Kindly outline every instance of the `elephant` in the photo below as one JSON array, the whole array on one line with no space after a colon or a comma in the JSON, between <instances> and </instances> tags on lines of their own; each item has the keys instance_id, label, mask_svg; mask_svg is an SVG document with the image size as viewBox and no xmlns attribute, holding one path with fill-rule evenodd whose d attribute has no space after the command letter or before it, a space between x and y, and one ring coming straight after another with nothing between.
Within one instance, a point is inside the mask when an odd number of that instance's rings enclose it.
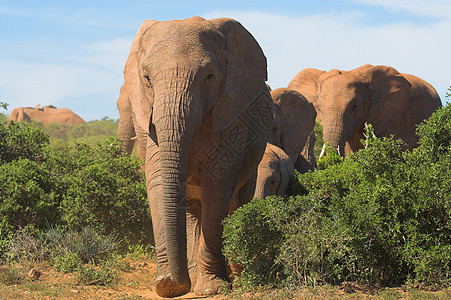
<instances>
[{"instance_id":1,"label":"elephant","mask_svg":"<svg viewBox=\"0 0 451 300\"><path fill-rule=\"evenodd\" d=\"M199 16L183 20L163 21L147 20L142 23L133 41L124 69L124 82L131 108L121 119L132 120L137 140L145 152L144 169L154 233L157 262L155 285L157 294L163 297L175 297L188 293L192 288L197 295L210 295L219 293L223 287L223 280L228 280L226 261L222 253L222 220L240 206L251 200L255 189L258 165L264 153L274 114L274 106L265 83L267 79L267 68L266 57L254 37L236 20L226 18L206 20Z\"/></svg>"},{"instance_id":2,"label":"elephant","mask_svg":"<svg viewBox=\"0 0 451 300\"><path fill-rule=\"evenodd\" d=\"M287 189L290 177L295 175L295 170L292 162L289 156L280 148L269 143L268 142L262 159L258 166L258 172L255 192L254 194L254 198L263 198L272 195L284 195Z\"/></svg>"},{"instance_id":3,"label":"elephant","mask_svg":"<svg viewBox=\"0 0 451 300\"><path fill-rule=\"evenodd\" d=\"M316 167L316 161L314 155L314 151L315 135L313 130L315 123L315 119L317 114L313 105L301 94L294 90L286 88L280 88L270 92L273 101L276 107L274 120L272 125L270 138L268 142L284 150L291 159L294 166L300 173L304 173Z\"/></svg>"},{"instance_id":4,"label":"elephant","mask_svg":"<svg viewBox=\"0 0 451 300\"><path fill-rule=\"evenodd\" d=\"M25 121L31 122L32 119L43 124L45 126L51 123L61 124L63 125L72 126L86 123L83 119L68 108L61 108L59 109L51 105L40 108L39 103L35 108L29 107L20 107L13 110L10 115L8 119L8 124L12 122L16 122Z\"/></svg>"},{"instance_id":5,"label":"elephant","mask_svg":"<svg viewBox=\"0 0 451 300\"><path fill-rule=\"evenodd\" d=\"M291 80L288 87L301 93L314 105L323 126L323 139L325 143L329 143L332 148L337 150L340 155L344 156L363 148L362 142L365 123L373 125L375 137L384 137L392 135L397 139L402 139L405 144L404 149L411 149L417 146L418 138L416 134L416 126L425 120L436 110L442 106L441 101L435 89L427 82L413 75L400 73L392 67L380 65L376 66L367 64L350 71L342 71L334 69L327 72L311 68L302 70Z\"/></svg>"}]
</instances>

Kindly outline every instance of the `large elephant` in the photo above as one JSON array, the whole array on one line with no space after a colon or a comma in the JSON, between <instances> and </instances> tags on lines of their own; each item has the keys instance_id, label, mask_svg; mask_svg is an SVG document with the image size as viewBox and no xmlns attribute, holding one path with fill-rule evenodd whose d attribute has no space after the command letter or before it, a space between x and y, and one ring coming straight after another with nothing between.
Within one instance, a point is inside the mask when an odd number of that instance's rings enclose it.
<instances>
[{"instance_id":1,"label":"large elephant","mask_svg":"<svg viewBox=\"0 0 451 300\"><path fill-rule=\"evenodd\" d=\"M266 59L259 45L250 33L237 21L230 19L218 19L208 20L198 17L188 19L163 22L148 20L141 25L134 39L124 70L125 87L131 106L131 117L138 142L145 150L144 166L155 239L157 260L156 291L162 297L173 297L190 292L192 282L195 293L203 295L216 294L222 289L223 280L227 278L226 263L221 251L222 219L253 197L258 163L263 155L273 117L273 105L265 81L267 77Z\"/></svg>"},{"instance_id":2,"label":"large elephant","mask_svg":"<svg viewBox=\"0 0 451 300\"><path fill-rule=\"evenodd\" d=\"M70 126L86 123L83 119L68 108L61 108L59 109L51 105L40 108L38 104L35 108L29 107L22 107L14 109L11 113L8 119L8 123L12 122L29 121L34 120L41 123L45 126L52 123L60 124Z\"/></svg>"},{"instance_id":3,"label":"large elephant","mask_svg":"<svg viewBox=\"0 0 451 300\"><path fill-rule=\"evenodd\" d=\"M315 124L316 112L314 106L301 94L294 90L286 88L281 88L271 91L271 96L275 105L275 115L273 123L269 142L285 151L287 155L291 158L292 162L297 170L302 173L312 170L316 167L316 161L313 153L315 140L315 136L313 130Z\"/></svg>"},{"instance_id":4,"label":"large elephant","mask_svg":"<svg viewBox=\"0 0 451 300\"><path fill-rule=\"evenodd\" d=\"M328 143L342 155L346 155L364 147L359 140L364 139L363 132L365 122L374 127L374 134L379 137L394 135L394 137L402 139L406 144L405 149L411 149L417 145L416 125L422 122L441 106L441 101L436 91L430 84L415 76L400 73L392 67L365 65L350 71L332 70L328 72L312 69L307 69L300 71L289 84L289 88L299 91L314 105L323 126L323 141Z\"/></svg>"},{"instance_id":5,"label":"large elephant","mask_svg":"<svg viewBox=\"0 0 451 300\"><path fill-rule=\"evenodd\" d=\"M268 142L262 159L258 166L258 171L256 187L254 195L254 198L263 198L272 195L284 195L287 189L291 175L294 176L295 170L292 162L289 156L280 148L269 143Z\"/></svg>"}]
</instances>

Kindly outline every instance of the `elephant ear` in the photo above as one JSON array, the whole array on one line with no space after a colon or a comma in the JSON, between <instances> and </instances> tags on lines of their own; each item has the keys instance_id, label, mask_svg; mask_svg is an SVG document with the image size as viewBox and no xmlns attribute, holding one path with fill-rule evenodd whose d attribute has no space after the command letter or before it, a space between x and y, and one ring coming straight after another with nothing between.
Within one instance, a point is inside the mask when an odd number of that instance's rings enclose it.
<instances>
[{"instance_id":1,"label":"elephant ear","mask_svg":"<svg viewBox=\"0 0 451 300\"><path fill-rule=\"evenodd\" d=\"M399 126L391 124L393 122L399 122L399 120L408 107L411 91L411 84L405 77L392 67L384 66L374 66L374 67L366 69L359 73L369 79L370 106L368 112L366 120L369 123L373 125L376 136L386 135L393 126Z\"/></svg>"},{"instance_id":2,"label":"elephant ear","mask_svg":"<svg viewBox=\"0 0 451 300\"><path fill-rule=\"evenodd\" d=\"M272 108L268 89L265 83L267 79L267 67L266 58L261 48L253 36L238 22L232 19L225 18L209 20L224 36L226 40L226 73L221 92L218 100L213 109L213 130L217 132L225 129L235 121L241 113L245 111L254 101L259 101L262 96L267 103L268 111L262 112L264 117L272 119ZM265 123L268 121L264 120L261 122Z\"/></svg>"},{"instance_id":3,"label":"elephant ear","mask_svg":"<svg viewBox=\"0 0 451 300\"><path fill-rule=\"evenodd\" d=\"M151 106L152 99L147 99L142 96L146 94L141 83L141 78L140 61L143 57L145 53L143 45L146 33L149 28L158 21L152 20L145 20L138 30L132 43L128 58L127 59L124 70L124 85L127 91L136 121L143 131L149 133L149 128L152 109Z\"/></svg>"},{"instance_id":4,"label":"elephant ear","mask_svg":"<svg viewBox=\"0 0 451 300\"><path fill-rule=\"evenodd\" d=\"M282 88L271 92L271 95L275 104L280 108L282 124L282 132L280 136L280 146L292 160L292 164L294 164L299 156L307 141L309 136L313 129L315 123L316 113L314 106L302 95L296 91L290 89Z\"/></svg>"}]
</instances>

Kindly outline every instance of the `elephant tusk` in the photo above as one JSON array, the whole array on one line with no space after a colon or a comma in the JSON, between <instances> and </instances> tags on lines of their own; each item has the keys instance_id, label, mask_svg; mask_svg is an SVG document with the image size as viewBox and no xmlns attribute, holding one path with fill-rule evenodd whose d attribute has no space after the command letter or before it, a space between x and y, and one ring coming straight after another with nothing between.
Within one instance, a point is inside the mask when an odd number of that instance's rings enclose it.
<instances>
[{"instance_id":1,"label":"elephant tusk","mask_svg":"<svg viewBox=\"0 0 451 300\"><path fill-rule=\"evenodd\" d=\"M325 152L326 144L324 143L320 154L319 157L320 160L323 156Z\"/></svg>"},{"instance_id":2,"label":"elephant tusk","mask_svg":"<svg viewBox=\"0 0 451 300\"><path fill-rule=\"evenodd\" d=\"M340 146L337 146L337 152L340 157L341 157L340 148Z\"/></svg>"},{"instance_id":3,"label":"elephant tusk","mask_svg":"<svg viewBox=\"0 0 451 300\"><path fill-rule=\"evenodd\" d=\"M137 136L133 136L135 137L130 138L130 140L134 140L133 141L137 139Z\"/></svg>"}]
</instances>

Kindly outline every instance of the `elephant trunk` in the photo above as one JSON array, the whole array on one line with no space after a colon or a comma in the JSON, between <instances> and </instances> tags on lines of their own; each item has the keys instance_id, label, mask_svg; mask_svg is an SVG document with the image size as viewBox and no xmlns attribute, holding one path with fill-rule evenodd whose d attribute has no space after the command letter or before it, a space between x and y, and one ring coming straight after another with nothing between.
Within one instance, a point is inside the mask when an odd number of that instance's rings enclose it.
<instances>
[{"instance_id":1,"label":"elephant trunk","mask_svg":"<svg viewBox=\"0 0 451 300\"><path fill-rule=\"evenodd\" d=\"M257 180L256 187L253 198L257 198L261 199L267 196L266 189L264 182L258 176Z\"/></svg>"},{"instance_id":2,"label":"elephant trunk","mask_svg":"<svg viewBox=\"0 0 451 300\"><path fill-rule=\"evenodd\" d=\"M188 154L194 130L201 121L202 113L193 108L198 101L192 101L194 97L190 90L191 82L182 82L183 78L177 78L171 81L172 88L166 88L160 92L155 94L154 118L160 156L160 167L162 187L163 219L165 231L165 241L169 267L171 285L169 288L167 283L162 283L163 289L161 296L172 297L182 295L190 291L191 286L187 266L186 208L186 191L188 160Z\"/></svg>"},{"instance_id":3,"label":"elephant trunk","mask_svg":"<svg viewBox=\"0 0 451 300\"><path fill-rule=\"evenodd\" d=\"M323 137L324 143L326 144L329 143L333 150L337 152L340 156L344 156L344 151L346 142L350 135L346 134L346 131L344 127L343 121L339 120L340 121L332 120L328 122L324 122ZM320 157L324 154L325 150L325 145L323 147L322 154Z\"/></svg>"}]
</instances>

